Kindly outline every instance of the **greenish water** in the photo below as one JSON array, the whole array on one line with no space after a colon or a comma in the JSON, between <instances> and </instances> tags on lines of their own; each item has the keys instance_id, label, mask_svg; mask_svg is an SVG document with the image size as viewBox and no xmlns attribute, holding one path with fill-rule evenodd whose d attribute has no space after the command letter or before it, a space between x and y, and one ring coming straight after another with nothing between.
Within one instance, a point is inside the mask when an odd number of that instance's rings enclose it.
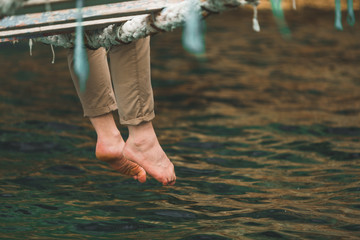
<instances>
[{"instance_id":1,"label":"greenish water","mask_svg":"<svg viewBox=\"0 0 360 240\"><path fill-rule=\"evenodd\" d=\"M333 12L306 9L302 11L286 13L293 36L291 40L282 39L270 12L259 12L262 33L251 32L251 11L238 11L208 19L207 60L199 61L185 53L181 47L180 31L154 36L152 40L152 74L157 116L154 122L162 146L175 165L178 179L174 187L163 187L153 179L141 184L118 175L94 157L95 134L89 122L82 117L82 111L71 82L66 63L66 50L56 48L57 62L52 66L50 46L35 44L33 57L28 56L27 43L16 45L0 45L1 78L0 99L0 239L333 239L355 239L360 237L360 90L359 67L360 59L359 26L339 32L333 30ZM125 138L127 133L125 128L121 128Z\"/></svg>"}]
</instances>

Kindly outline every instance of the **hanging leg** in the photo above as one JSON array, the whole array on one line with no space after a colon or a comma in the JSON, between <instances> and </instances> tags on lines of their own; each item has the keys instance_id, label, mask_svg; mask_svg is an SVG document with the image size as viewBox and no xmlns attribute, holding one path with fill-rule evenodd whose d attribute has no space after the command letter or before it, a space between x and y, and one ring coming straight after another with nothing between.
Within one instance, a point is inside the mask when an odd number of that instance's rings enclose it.
<instances>
[{"instance_id":1,"label":"hanging leg","mask_svg":"<svg viewBox=\"0 0 360 240\"><path fill-rule=\"evenodd\" d=\"M124 148L124 156L128 159L139 164L148 173L164 185L174 185L176 178L173 165L164 152L159 143L151 121L155 117L154 110L154 104L150 73L150 54L149 37L144 39L140 39L129 44L113 47L110 51L110 66L121 124L127 125L129 130L129 136Z\"/></svg>"},{"instance_id":2,"label":"hanging leg","mask_svg":"<svg viewBox=\"0 0 360 240\"><path fill-rule=\"evenodd\" d=\"M89 118L96 131L97 135L96 154L97 158L108 163L115 170L123 174L130 176L142 182L146 182L146 174L143 168L136 164L125 159L123 155L123 150L125 143L119 131L116 126L112 113L117 107L112 87L105 49L101 48L97 50L87 50L88 59L90 68L89 77L86 83L85 91L80 91L79 81L74 71L73 55L73 51L69 49L68 60L70 71L76 90L81 102L84 111L84 115Z\"/></svg>"}]
</instances>

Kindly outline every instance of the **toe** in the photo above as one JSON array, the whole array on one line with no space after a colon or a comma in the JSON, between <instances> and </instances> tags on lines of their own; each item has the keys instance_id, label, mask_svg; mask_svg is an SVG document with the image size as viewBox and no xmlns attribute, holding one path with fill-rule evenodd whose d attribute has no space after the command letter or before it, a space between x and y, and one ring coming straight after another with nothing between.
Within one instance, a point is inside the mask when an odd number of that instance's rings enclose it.
<instances>
[{"instance_id":1,"label":"toe","mask_svg":"<svg viewBox=\"0 0 360 240\"><path fill-rule=\"evenodd\" d=\"M147 182L146 181L146 174L145 170L141 170L137 175L137 177L136 175L138 181L141 183Z\"/></svg>"},{"instance_id":2,"label":"toe","mask_svg":"<svg viewBox=\"0 0 360 240\"><path fill-rule=\"evenodd\" d=\"M172 186L175 185L176 180L171 180L173 181L168 182L168 185Z\"/></svg>"},{"instance_id":3,"label":"toe","mask_svg":"<svg viewBox=\"0 0 360 240\"><path fill-rule=\"evenodd\" d=\"M169 185L169 186L173 186L175 184L176 180L176 178L172 179L168 179L162 182L164 186Z\"/></svg>"}]
</instances>

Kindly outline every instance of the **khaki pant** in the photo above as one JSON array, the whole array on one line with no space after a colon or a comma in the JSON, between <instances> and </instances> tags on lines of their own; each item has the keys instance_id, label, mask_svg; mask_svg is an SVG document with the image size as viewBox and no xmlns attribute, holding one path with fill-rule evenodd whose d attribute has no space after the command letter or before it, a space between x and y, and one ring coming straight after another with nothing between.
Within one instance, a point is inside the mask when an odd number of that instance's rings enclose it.
<instances>
[{"instance_id":1,"label":"khaki pant","mask_svg":"<svg viewBox=\"0 0 360 240\"><path fill-rule=\"evenodd\" d=\"M110 64L108 65L106 50L103 48L96 50L91 50L87 49L88 58L90 69L89 77L86 84L86 90L80 93L79 83L73 69L73 50L69 50L68 57L68 61L70 72L84 111L84 116L89 117L94 117L102 115L118 109L121 124L126 125L137 125L144 121L150 121L155 117L154 110L154 103L150 75L150 48L149 44L150 37L138 40L126 45L114 46L109 52Z\"/></svg>"}]
</instances>

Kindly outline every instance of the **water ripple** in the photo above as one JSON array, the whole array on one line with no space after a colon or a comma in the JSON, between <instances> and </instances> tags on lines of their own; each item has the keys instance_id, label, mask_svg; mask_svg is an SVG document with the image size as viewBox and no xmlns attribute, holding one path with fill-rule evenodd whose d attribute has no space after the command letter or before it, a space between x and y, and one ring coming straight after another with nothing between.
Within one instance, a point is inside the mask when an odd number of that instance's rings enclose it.
<instances>
[{"instance_id":1,"label":"water ripple","mask_svg":"<svg viewBox=\"0 0 360 240\"><path fill-rule=\"evenodd\" d=\"M178 180L175 186L163 186L150 177L144 185L111 170L105 163L96 160L94 154L96 136L89 122L81 116L81 108L67 70L66 51L57 50L57 64L51 65L47 57L49 48L37 44L37 54L30 58L26 44L0 46L0 59L5 71L1 71L0 108L2 115L0 123L0 234L2 239L79 239L182 239L186 240L259 239L354 239L359 236L360 202L360 128L359 113L360 87L357 61L360 54L359 31L334 32L330 23L334 12L308 8L299 14L288 14L289 26L294 32L292 40L284 41L278 31L270 12L260 12L263 23L261 35L251 32L248 22L252 15L252 11L231 12L209 20L207 40L207 60L199 61L184 53L180 46L181 30L152 38L152 74L157 117L154 122L162 146L175 165ZM120 127L124 137L128 136L127 128Z\"/></svg>"}]
</instances>

